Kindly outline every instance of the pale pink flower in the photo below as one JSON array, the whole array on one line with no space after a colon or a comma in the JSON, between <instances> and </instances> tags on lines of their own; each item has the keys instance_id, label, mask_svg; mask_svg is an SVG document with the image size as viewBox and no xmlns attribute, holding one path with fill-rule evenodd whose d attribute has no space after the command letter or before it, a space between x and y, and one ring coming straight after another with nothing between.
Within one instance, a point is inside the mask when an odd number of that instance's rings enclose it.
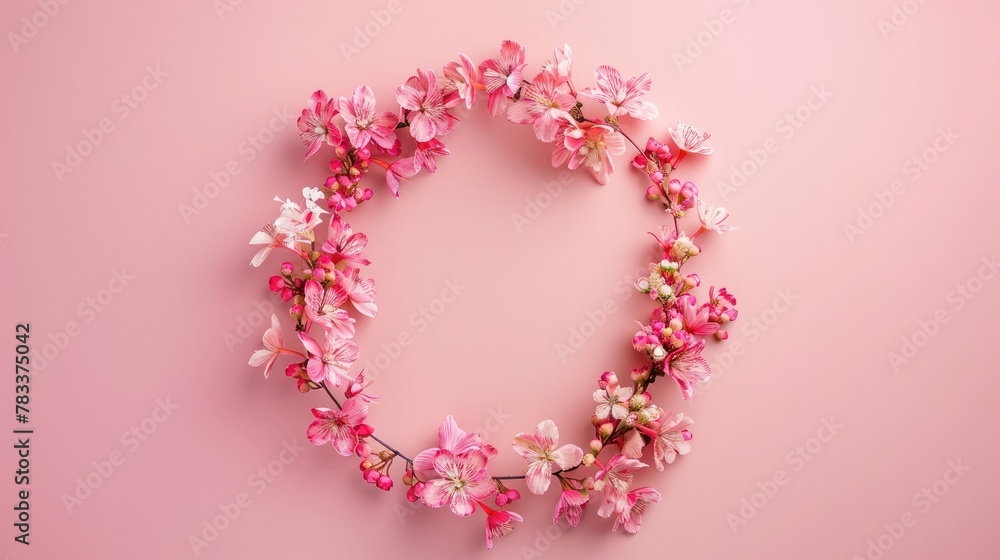
<instances>
[{"instance_id":1,"label":"pale pink flower","mask_svg":"<svg viewBox=\"0 0 1000 560\"><path fill-rule=\"evenodd\" d=\"M262 340L264 348L256 350L249 359L249 365L255 368L265 363L264 376L267 378L278 356L283 353L283 339L281 330L281 326L276 315L272 313L271 323L271 327L266 330L263 336Z\"/></svg>"},{"instance_id":2,"label":"pale pink flower","mask_svg":"<svg viewBox=\"0 0 1000 560\"><path fill-rule=\"evenodd\" d=\"M605 389L596 389L593 395L594 401L598 403L595 412L599 419L606 420L612 418L622 420L628 415L629 407L629 401L633 395L633 388L629 387L622 387L615 385L610 385Z\"/></svg>"},{"instance_id":3,"label":"pale pink flower","mask_svg":"<svg viewBox=\"0 0 1000 560\"><path fill-rule=\"evenodd\" d=\"M424 70L418 69L416 76L412 76L396 90L396 100L402 108L408 110L407 117L410 133L417 142L426 142L437 136L443 136L450 132L456 118L448 112L445 98L438 84L433 70L428 69Z\"/></svg>"},{"instance_id":4,"label":"pale pink flower","mask_svg":"<svg viewBox=\"0 0 1000 560\"><path fill-rule=\"evenodd\" d=\"M578 526L582 518L583 507L588 503L589 498L585 491L580 491L573 489L564 489L561 493L556 505L553 517L553 524L556 524L564 514L568 522L573 527Z\"/></svg>"},{"instance_id":5,"label":"pale pink flower","mask_svg":"<svg viewBox=\"0 0 1000 560\"><path fill-rule=\"evenodd\" d=\"M691 418L682 413L661 413L658 423L654 445L654 457L657 470L664 471L664 464L671 464L678 455L685 455L690 452L691 448L690 440L692 436L687 428L695 423Z\"/></svg>"},{"instance_id":6,"label":"pale pink flower","mask_svg":"<svg viewBox=\"0 0 1000 560\"><path fill-rule=\"evenodd\" d=\"M359 436L357 429L365 421L368 411L368 403L358 398L347 398L341 410L337 410L326 408L313 408L312 412L316 420L309 425L307 432L308 439L315 445L321 445L331 442L336 451L343 456L350 456L354 454L359 442Z\"/></svg>"},{"instance_id":7,"label":"pale pink flower","mask_svg":"<svg viewBox=\"0 0 1000 560\"><path fill-rule=\"evenodd\" d=\"M398 115L389 111L376 113L375 106L376 102L374 93L368 86L362 85L356 89L350 101L343 97L339 98L339 110L345 121L344 127L352 146L358 149L365 148L371 141L384 150L391 151L398 145L399 141L395 133L395 128L398 121Z\"/></svg>"},{"instance_id":8,"label":"pale pink flower","mask_svg":"<svg viewBox=\"0 0 1000 560\"><path fill-rule=\"evenodd\" d=\"M649 466L635 458L629 458L622 454L617 454L610 459L604 467L595 477L595 481L599 483L599 489L603 489L604 497L602 504L599 509L598 515L605 518L610 517L611 513L615 512L619 513L627 507L627 492L634 478L634 471Z\"/></svg>"},{"instance_id":9,"label":"pale pink flower","mask_svg":"<svg viewBox=\"0 0 1000 560\"><path fill-rule=\"evenodd\" d=\"M586 128L579 126L574 122L562 129L563 142L557 142L551 158L552 167L559 167L569 159L568 169L575 169L582 165L589 167L600 184L606 184L614 170L614 166L611 156L618 156L625 152L626 146L624 137L618 132L608 125L585 123Z\"/></svg>"},{"instance_id":10,"label":"pale pink flower","mask_svg":"<svg viewBox=\"0 0 1000 560\"><path fill-rule=\"evenodd\" d=\"M687 344L668 354L663 362L666 372L677 384L681 390L683 399L690 399L693 394L693 387L696 383L707 381L711 373L709 363L700 355L705 346L704 338L696 341L690 339Z\"/></svg>"},{"instance_id":11,"label":"pale pink flower","mask_svg":"<svg viewBox=\"0 0 1000 560\"><path fill-rule=\"evenodd\" d=\"M293 239L293 243L298 242L310 242L316 239L314 230L322 221L321 215L327 211L318 208L314 200L306 199L304 212L299 204L288 199L283 200L279 197L275 197L274 200L282 203L279 215L274 222L274 226L277 231L285 233Z\"/></svg>"},{"instance_id":12,"label":"pale pink flower","mask_svg":"<svg viewBox=\"0 0 1000 560\"><path fill-rule=\"evenodd\" d=\"M554 61L548 61L543 64L543 70L553 76L556 80L556 85L568 84L570 93L575 97L575 92L572 87L571 75L572 71L572 52L568 44L564 44L563 48L555 50L554 57Z\"/></svg>"},{"instance_id":13,"label":"pale pink flower","mask_svg":"<svg viewBox=\"0 0 1000 560\"><path fill-rule=\"evenodd\" d=\"M270 253L273 250L280 247L286 247L296 251L294 236L278 230L274 225L268 224L260 231L254 234L249 244L254 245L264 245L253 258L251 262L252 266L259 267Z\"/></svg>"},{"instance_id":14,"label":"pale pink flower","mask_svg":"<svg viewBox=\"0 0 1000 560\"><path fill-rule=\"evenodd\" d=\"M710 155L713 153L713 148L704 145L710 136L708 133L702 133L692 126L679 122L676 130L673 128L668 128L669 134L679 149L683 152Z\"/></svg>"},{"instance_id":15,"label":"pale pink flower","mask_svg":"<svg viewBox=\"0 0 1000 560\"><path fill-rule=\"evenodd\" d=\"M514 530L513 522L522 522L523 518L518 514L514 512L505 510L494 510L479 501L480 507L487 513L486 532L487 549L492 549L493 545L493 539L508 534Z\"/></svg>"},{"instance_id":16,"label":"pale pink flower","mask_svg":"<svg viewBox=\"0 0 1000 560\"><path fill-rule=\"evenodd\" d=\"M603 103L611 115L618 116L627 114L638 119L647 120L655 119L659 114L656 105L639 99L650 91L651 79L647 73L624 80L618 70L610 66L602 65L595 70L595 75L597 79L597 87L583 89L580 93Z\"/></svg>"},{"instance_id":17,"label":"pale pink flower","mask_svg":"<svg viewBox=\"0 0 1000 560\"><path fill-rule=\"evenodd\" d=\"M373 380L365 382L364 371L363 369L353 381L349 382L345 390L345 395L349 398L356 397L370 403L379 398L378 395L367 393L366 390L373 382Z\"/></svg>"},{"instance_id":18,"label":"pale pink flower","mask_svg":"<svg viewBox=\"0 0 1000 560\"><path fill-rule=\"evenodd\" d=\"M683 304L683 319L684 329L692 334L700 336L707 336L715 333L719 328L719 323L710 321L710 311L709 307L704 305L699 308L687 299Z\"/></svg>"},{"instance_id":19,"label":"pale pink flower","mask_svg":"<svg viewBox=\"0 0 1000 560\"><path fill-rule=\"evenodd\" d=\"M698 197L696 204L701 224L701 228L695 237L706 231L713 231L720 234L737 229L736 227L723 224L723 222L730 216L724 207L713 207L710 203L705 203Z\"/></svg>"},{"instance_id":20,"label":"pale pink flower","mask_svg":"<svg viewBox=\"0 0 1000 560\"><path fill-rule=\"evenodd\" d=\"M309 319L322 326L325 331L334 333L343 338L353 338L355 331L354 320L342 306L348 301L348 294L342 285L334 284L325 289L316 280L310 279L305 282L304 290L306 315Z\"/></svg>"},{"instance_id":21,"label":"pale pink flower","mask_svg":"<svg viewBox=\"0 0 1000 560\"><path fill-rule=\"evenodd\" d=\"M401 158L386 167L386 182L391 194L398 199L399 183L400 179L408 180L416 175L420 168L415 156L406 158Z\"/></svg>"},{"instance_id":22,"label":"pale pink flower","mask_svg":"<svg viewBox=\"0 0 1000 560\"><path fill-rule=\"evenodd\" d=\"M641 516L646 506L651 503L658 503L662 500L659 492L652 488L646 487L642 487L629 492L627 496L627 507L619 513L612 530L616 531L619 526L623 526L628 533L634 534L638 532L641 526Z\"/></svg>"},{"instance_id":23,"label":"pale pink flower","mask_svg":"<svg viewBox=\"0 0 1000 560\"><path fill-rule=\"evenodd\" d=\"M374 317L377 311L377 306L374 302L375 294L374 283L374 279L361 279L358 269L348 266L342 271L336 271L337 283L342 287L353 306L361 313L369 317Z\"/></svg>"},{"instance_id":24,"label":"pale pink flower","mask_svg":"<svg viewBox=\"0 0 1000 560\"><path fill-rule=\"evenodd\" d=\"M475 101L477 92L476 86L479 82L479 73L477 67L467 55L459 53L459 62L451 61L445 65L443 73L447 81L443 88L443 92L447 99L456 98L465 101L466 109L471 109Z\"/></svg>"},{"instance_id":25,"label":"pale pink flower","mask_svg":"<svg viewBox=\"0 0 1000 560\"><path fill-rule=\"evenodd\" d=\"M367 248L368 238L363 232L354 233L351 226L341 218L339 214L335 214L330 222L327 239L321 248L323 252L331 254L334 263L344 262L350 265L367 265L371 262L360 255Z\"/></svg>"},{"instance_id":26,"label":"pale pink flower","mask_svg":"<svg viewBox=\"0 0 1000 560\"><path fill-rule=\"evenodd\" d=\"M505 111L511 98L519 91L523 80L522 73L526 65L524 48L514 41L506 40L502 42L499 57L485 61L479 67L482 82L489 97L488 106L490 115L495 116Z\"/></svg>"},{"instance_id":27,"label":"pale pink flower","mask_svg":"<svg viewBox=\"0 0 1000 560\"><path fill-rule=\"evenodd\" d=\"M443 143L436 139L433 139L427 142L418 142L413 157L417 172L424 168L430 173L436 172L438 156L448 155L452 152L445 147Z\"/></svg>"},{"instance_id":28,"label":"pale pink flower","mask_svg":"<svg viewBox=\"0 0 1000 560\"><path fill-rule=\"evenodd\" d=\"M297 123L303 143L309 147L304 159L307 159L317 152L323 143L333 146L339 145L342 140L342 134L338 127L333 123L333 119L338 113L333 100L328 99L327 95L321 89L310 95L307 108L303 109Z\"/></svg>"},{"instance_id":29,"label":"pale pink flower","mask_svg":"<svg viewBox=\"0 0 1000 560\"><path fill-rule=\"evenodd\" d=\"M359 358L359 348L355 343L338 336L334 333L326 333L322 347L315 339L305 333L299 331L298 335L309 355L306 369L309 377L314 383L331 382L335 388L341 385L341 378L350 379L347 375L350 367Z\"/></svg>"},{"instance_id":30,"label":"pale pink flower","mask_svg":"<svg viewBox=\"0 0 1000 560\"><path fill-rule=\"evenodd\" d=\"M438 508L448 504L454 514L461 516L470 516L475 510L475 503L489 497L496 489L496 485L487 474L488 456L482 449L475 449L459 454L443 449L438 449L432 460L433 470L439 477L426 482L421 498L426 506Z\"/></svg>"},{"instance_id":31,"label":"pale pink flower","mask_svg":"<svg viewBox=\"0 0 1000 560\"><path fill-rule=\"evenodd\" d=\"M568 111L575 106L576 98L557 88L558 84L556 79L552 74L543 71L536 76L531 83L522 89L520 99L509 107L507 111L508 120L520 124L531 124L538 139L544 142L553 142L561 128L573 120Z\"/></svg>"},{"instance_id":32,"label":"pale pink flower","mask_svg":"<svg viewBox=\"0 0 1000 560\"><path fill-rule=\"evenodd\" d=\"M415 456L413 462L414 469L422 479L435 476L433 463L435 454L440 450L445 450L457 455L485 447L489 459L495 454L495 450L490 446L484 446L481 436L477 433L467 433L458 426L453 416L449 415L443 421L438 430L438 447L425 450Z\"/></svg>"},{"instance_id":33,"label":"pale pink flower","mask_svg":"<svg viewBox=\"0 0 1000 560\"><path fill-rule=\"evenodd\" d=\"M558 448L559 437L558 428L552 420L545 420L537 425L533 434L519 433L514 437L513 446L515 451L523 458L529 461L525 479L529 490L538 495L544 494L549 488L553 471L553 464L557 465L560 470L566 470L576 467L582 462L583 452L581 448L570 443Z\"/></svg>"}]
</instances>

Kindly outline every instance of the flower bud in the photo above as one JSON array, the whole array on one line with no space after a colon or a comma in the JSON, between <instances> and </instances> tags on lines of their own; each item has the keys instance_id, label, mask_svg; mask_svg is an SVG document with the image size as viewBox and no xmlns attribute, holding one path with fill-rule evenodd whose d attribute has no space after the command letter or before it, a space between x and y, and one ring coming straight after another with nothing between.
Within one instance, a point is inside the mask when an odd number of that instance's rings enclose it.
<instances>
[{"instance_id":1,"label":"flower bud","mask_svg":"<svg viewBox=\"0 0 1000 560\"><path fill-rule=\"evenodd\" d=\"M660 170L656 170L649 176L653 183L659 184L663 180L664 176L663 172Z\"/></svg>"},{"instance_id":2,"label":"flower bud","mask_svg":"<svg viewBox=\"0 0 1000 560\"><path fill-rule=\"evenodd\" d=\"M721 330L716 331L714 335L717 340L722 341L728 339L728 332L724 330L720 329Z\"/></svg>"},{"instance_id":3,"label":"flower bud","mask_svg":"<svg viewBox=\"0 0 1000 560\"><path fill-rule=\"evenodd\" d=\"M372 435L374 431L373 427L367 424L361 424L355 429L359 437L368 437Z\"/></svg>"},{"instance_id":4,"label":"flower bud","mask_svg":"<svg viewBox=\"0 0 1000 560\"><path fill-rule=\"evenodd\" d=\"M677 195L681 190L681 185L680 181L674 179L669 181L667 189L668 193L672 195Z\"/></svg>"},{"instance_id":5,"label":"flower bud","mask_svg":"<svg viewBox=\"0 0 1000 560\"><path fill-rule=\"evenodd\" d=\"M603 444L600 440L595 438L596 439L592 439L589 446L591 454L596 456L603 448Z\"/></svg>"},{"instance_id":6,"label":"flower bud","mask_svg":"<svg viewBox=\"0 0 1000 560\"><path fill-rule=\"evenodd\" d=\"M686 429L682 431L682 436L684 440L685 441L689 441L694 438L693 437L692 433L688 430Z\"/></svg>"},{"instance_id":7,"label":"flower bud","mask_svg":"<svg viewBox=\"0 0 1000 560\"><path fill-rule=\"evenodd\" d=\"M660 198L662 190L656 185L652 185L646 188L646 198L651 201L654 201Z\"/></svg>"},{"instance_id":8,"label":"flower bud","mask_svg":"<svg viewBox=\"0 0 1000 560\"><path fill-rule=\"evenodd\" d=\"M657 346L653 351L651 357L654 361L659 362L663 361L666 357L667 353L662 346Z\"/></svg>"},{"instance_id":9,"label":"flower bud","mask_svg":"<svg viewBox=\"0 0 1000 560\"><path fill-rule=\"evenodd\" d=\"M595 460L596 460L594 455L589 453L585 455L584 456L582 460L582 464L587 467L588 467L594 464Z\"/></svg>"},{"instance_id":10,"label":"flower bud","mask_svg":"<svg viewBox=\"0 0 1000 560\"><path fill-rule=\"evenodd\" d=\"M600 425L598 432L602 439L606 439L611 436L614 431L614 425L609 422L605 422Z\"/></svg>"},{"instance_id":11,"label":"flower bud","mask_svg":"<svg viewBox=\"0 0 1000 560\"><path fill-rule=\"evenodd\" d=\"M376 483L377 487L382 490L388 491L392 488L393 484L392 478L384 474L380 476Z\"/></svg>"}]
</instances>

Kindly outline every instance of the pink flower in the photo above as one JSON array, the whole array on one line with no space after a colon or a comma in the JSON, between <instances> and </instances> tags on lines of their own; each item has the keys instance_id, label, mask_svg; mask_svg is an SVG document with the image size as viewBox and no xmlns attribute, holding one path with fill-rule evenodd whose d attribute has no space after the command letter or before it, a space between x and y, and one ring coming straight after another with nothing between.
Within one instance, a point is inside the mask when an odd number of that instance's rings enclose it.
<instances>
[{"instance_id":1,"label":"pink flower","mask_svg":"<svg viewBox=\"0 0 1000 560\"><path fill-rule=\"evenodd\" d=\"M533 124L534 131L539 140L546 142L553 142L561 128L573 121L568 111L575 106L576 99L567 93L558 89L557 79L550 73L543 71L536 76L530 84L522 89L520 99L508 108L507 113L508 120L520 124Z\"/></svg>"},{"instance_id":2,"label":"pink flower","mask_svg":"<svg viewBox=\"0 0 1000 560\"><path fill-rule=\"evenodd\" d=\"M561 493L556 505L553 517L553 524L558 523L559 519L564 515L571 526L576 527L580 522L582 517L583 507L588 503L589 499L584 490L583 492L573 489L564 489Z\"/></svg>"},{"instance_id":3,"label":"pink flower","mask_svg":"<svg viewBox=\"0 0 1000 560\"><path fill-rule=\"evenodd\" d=\"M708 306L702 306L698 308L690 301L686 300L683 304L683 321L685 330L692 334L700 336L707 336L715 333L719 328L719 324L715 322L710 321L710 311Z\"/></svg>"},{"instance_id":4,"label":"pink flower","mask_svg":"<svg viewBox=\"0 0 1000 560\"><path fill-rule=\"evenodd\" d=\"M310 279L305 282L304 290L306 315L311 320L322 326L325 331L335 333L342 338L351 338L355 335L354 319L349 316L346 310L341 308L348 299L348 294L342 286L334 284L325 289L316 280Z\"/></svg>"},{"instance_id":5,"label":"pink flower","mask_svg":"<svg viewBox=\"0 0 1000 560\"><path fill-rule=\"evenodd\" d=\"M582 164L591 169L595 177L600 184L606 184L614 170L614 166L611 156L617 156L623 154L626 148L624 137L618 132L608 125L591 125L586 122L587 128L581 127L573 123L563 129L563 141L557 143L551 159L552 167L559 167L569 159L569 169L575 169Z\"/></svg>"},{"instance_id":6,"label":"pink flower","mask_svg":"<svg viewBox=\"0 0 1000 560\"><path fill-rule=\"evenodd\" d=\"M334 264L342 261L350 265L370 265L370 260L361 257L362 252L367 248L368 238L363 232L354 233L350 225L341 219L340 214L335 214L329 225L328 237L321 248L323 252L332 254Z\"/></svg>"},{"instance_id":7,"label":"pink flower","mask_svg":"<svg viewBox=\"0 0 1000 560\"><path fill-rule=\"evenodd\" d=\"M312 337L300 331L298 335L309 355L306 369L309 377L314 383L331 382L335 388L340 386L342 377L350 381L348 374L349 367L359 358L359 348L354 342L342 338L333 333L326 333L322 347Z\"/></svg>"},{"instance_id":8,"label":"pink flower","mask_svg":"<svg viewBox=\"0 0 1000 560\"><path fill-rule=\"evenodd\" d=\"M426 142L437 136L447 135L452 129L455 117L447 112L447 104L433 71L429 69L423 70L417 69L417 76L412 76L396 90L396 100L402 108L408 110L407 117L410 133L417 142Z\"/></svg>"},{"instance_id":9,"label":"pink flower","mask_svg":"<svg viewBox=\"0 0 1000 560\"><path fill-rule=\"evenodd\" d=\"M556 85L569 84L569 93L575 97L575 92L572 87L571 77L572 65L572 52L568 44L564 44L563 48L555 50L554 57L554 61L547 61L543 66L543 70L553 76L556 81Z\"/></svg>"},{"instance_id":10,"label":"pink flower","mask_svg":"<svg viewBox=\"0 0 1000 560\"><path fill-rule=\"evenodd\" d=\"M284 233L291 238L293 244L299 242L312 242L315 238L314 229L322 222L321 215L327 211L318 208L314 200L305 199L306 210L304 212L299 204L288 199L283 200L276 196L275 201L282 203L279 216L274 222L275 231Z\"/></svg>"},{"instance_id":11,"label":"pink flower","mask_svg":"<svg viewBox=\"0 0 1000 560\"><path fill-rule=\"evenodd\" d=\"M559 440L558 428L552 420L545 420L537 425L533 434L519 433L514 437L513 446L515 451L523 458L530 462L526 471L526 482L529 490L534 493L540 495L546 492L550 485L553 469L552 465L556 464L560 470L567 470L576 467L582 462L583 452L577 445L569 444L557 448Z\"/></svg>"},{"instance_id":12,"label":"pink flower","mask_svg":"<svg viewBox=\"0 0 1000 560\"><path fill-rule=\"evenodd\" d=\"M278 231L274 225L268 224L260 231L255 234L248 244L255 245L264 245L253 258L251 262L252 266L259 267L273 249L281 247L286 247L295 251L295 237L284 232Z\"/></svg>"},{"instance_id":13,"label":"pink flower","mask_svg":"<svg viewBox=\"0 0 1000 560\"><path fill-rule=\"evenodd\" d=\"M633 394L633 388L629 387L621 387L616 384L610 385L605 389L599 389L595 391L593 395L594 399L598 404L596 408L595 413L600 419L605 420L612 418L622 420L628 415L629 407L629 401Z\"/></svg>"},{"instance_id":14,"label":"pink flower","mask_svg":"<svg viewBox=\"0 0 1000 560\"><path fill-rule=\"evenodd\" d=\"M391 194L398 199L399 183L400 178L405 180L412 179L420 169L416 157L400 158L386 167L386 182Z\"/></svg>"},{"instance_id":15,"label":"pink flower","mask_svg":"<svg viewBox=\"0 0 1000 560\"><path fill-rule=\"evenodd\" d=\"M434 476L434 468L433 464L436 453L441 450L445 450L457 455L485 447L489 459L496 453L492 446L484 446L481 437L478 433L467 433L459 427L453 416L449 415L443 420L438 432L438 447L425 450L415 456L413 462L414 469L422 480Z\"/></svg>"},{"instance_id":16,"label":"pink flower","mask_svg":"<svg viewBox=\"0 0 1000 560\"><path fill-rule=\"evenodd\" d=\"M683 399L690 399L693 394L693 387L695 383L707 381L711 373L709 363L700 355L706 343L702 338L696 341L692 340L683 346L667 355L664 364L667 373L677 384L681 390Z\"/></svg>"},{"instance_id":17,"label":"pink flower","mask_svg":"<svg viewBox=\"0 0 1000 560\"><path fill-rule=\"evenodd\" d=\"M310 96L307 108L303 110L297 121L301 139L309 147L304 159L307 159L317 152L324 142L332 146L338 146L342 140L341 130L333 123L333 119L338 113L333 100L329 100L323 90L318 90Z\"/></svg>"},{"instance_id":18,"label":"pink flower","mask_svg":"<svg viewBox=\"0 0 1000 560\"><path fill-rule=\"evenodd\" d=\"M479 501L480 507L487 513L486 534L487 548L492 550L494 537L500 537L510 533L514 530L513 522L522 522L523 518L515 512L503 510L494 510Z\"/></svg>"},{"instance_id":19,"label":"pink flower","mask_svg":"<svg viewBox=\"0 0 1000 560\"><path fill-rule=\"evenodd\" d=\"M654 457L656 466L659 471L664 471L664 464L671 464L678 455L686 455L691 449L690 440L692 436L687 428L693 424L693 420L682 413L661 413L654 443Z\"/></svg>"},{"instance_id":20,"label":"pink flower","mask_svg":"<svg viewBox=\"0 0 1000 560\"><path fill-rule=\"evenodd\" d=\"M398 146L399 141L395 133L395 129L399 116L392 112L375 113L375 96L372 90L364 84L356 89L350 102L342 96L339 100L339 110L345 120L345 129L352 146L358 149L363 149L372 141L383 150L392 151Z\"/></svg>"},{"instance_id":21,"label":"pink flower","mask_svg":"<svg viewBox=\"0 0 1000 560\"><path fill-rule=\"evenodd\" d=\"M374 283L374 279L361 279L359 273L358 269L348 266L342 271L336 271L336 276L338 284L342 287L354 307L361 313L369 317L374 317L377 311L377 306L374 302L375 294Z\"/></svg>"},{"instance_id":22,"label":"pink flower","mask_svg":"<svg viewBox=\"0 0 1000 560\"><path fill-rule=\"evenodd\" d=\"M605 466L595 477L595 481L599 483L597 489L604 489L604 499L597 514L605 518L610 517L612 512L622 512L628 505L627 491L633 480L635 471L648 466L635 458L629 458L622 454L617 454L611 458Z\"/></svg>"},{"instance_id":23,"label":"pink flower","mask_svg":"<svg viewBox=\"0 0 1000 560\"><path fill-rule=\"evenodd\" d=\"M698 198L696 204L701 224L701 228L695 237L706 231L713 231L720 234L737 229L736 227L722 224L730 216L724 207L714 207Z\"/></svg>"},{"instance_id":24,"label":"pink flower","mask_svg":"<svg viewBox=\"0 0 1000 560\"><path fill-rule=\"evenodd\" d=\"M627 114L635 118L646 120L651 120L656 118L658 114L657 106L639 99L650 91L651 81L649 75L645 73L637 77L633 77L625 81L617 69L603 64L594 71L597 79L597 88L584 88L580 93L603 103L611 115L618 116Z\"/></svg>"},{"instance_id":25,"label":"pink flower","mask_svg":"<svg viewBox=\"0 0 1000 560\"><path fill-rule=\"evenodd\" d=\"M418 142L413 157L417 172L424 168L430 173L436 172L437 156L449 155L451 152L445 147L443 143L436 139L433 139L427 142Z\"/></svg>"},{"instance_id":26,"label":"pink flower","mask_svg":"<svg viewBox=\"0 0 1000 560\"><path fill-rule=\"evenodd\" d=\"M651 503L658 503L662 500L660 493L654 489L647 487L642 487L629 492L627 496L627 507L620 513L613 526L613 531L616 531L619 526L623 526L628 533L634 534L638 532L641 526L641 516L646 506Z\"/></svg>"},{"instance_id":27,"label":"pink flower","mask_svg":"<svg viewBox=\"0 0 1000 560\"><path fill-rule=\"evenodd\" d=\"M510 99L518 92L522 83L522 71L526 65L524 48L514 41L506 40L502 42L499 56L494 59L490 59L480 64L479 69L482 81L489 96L488 105L490 115L495 116L506 110Z\"/></svg>"},{"instance_id":28,"label":"pink flower","mask_svg":"<svg viewBox=\"0 0 1000 560\"><path fill-rule=\"evenodd\" d=\"M479 81L478 69L469 57L464 54L460 53L458 62L450 62L445 65L443 74L447 81L443 88L443 93L450 101L454 98L464 100L467 109L471 109L475 101L477 91L476 86Z\"/></svg>"},{"instance_id":29,"label":"pink flower","mask_svg":"<svg viewBox=\"0 0 1000 560\"><path fill-rule=\"evenodd\" d=\"M692 126L678 122L677 129L669 128L668 132L675 143L682 152L695 153L705 155L711 155L713 152L713 148L703 145L710 136L708 133L702 133Z\"/></svg>"},{"instance_id":30,"label":"pink flower","mask_svg":"<svg viewBox=\"0 0 1000 560\"><path fill-rule=\"evenodd\" d=\"M487 475L487 466L489 458L483 450L477 449L457 454L444 449L437 449L432 460L433 469L439 478L428 481L421 496L425 505L437 508L448 504L455 515L462 516L470 516L475 510L475 503L483 500L490 496L496 489L494 482Z\"/></svg>"},{"instance_id":31,"label":"pink flower","mask_svg":"<svg viewBox=\"0 0 1000 560\"><path fill-rule=\"evenodd\" d=\"M265 363L264 375L266 379L277 358L283 351L283 340L281 330L281 326L276 315L272 314L272 320L271 327L266 330L262 340L264 348L256 350L249 359L249 365L255 368Z\"/></svg>"},{"instance_id":32,"label":"pink flower","mask_svg":"<svg viewBox=\"0 0 1000 560\"><path fill-rule=\"evenodd\" d=\"M350 456L354 454L359 442L358 427L363 424L368 412L368 404L360 398L348 398L340 411L327 408L313 408L312 412L316 419L309 426L307 432L308 439L315 445L321 445L331 442L338 453L344 456Z\"/></svg>"}]
</instances>

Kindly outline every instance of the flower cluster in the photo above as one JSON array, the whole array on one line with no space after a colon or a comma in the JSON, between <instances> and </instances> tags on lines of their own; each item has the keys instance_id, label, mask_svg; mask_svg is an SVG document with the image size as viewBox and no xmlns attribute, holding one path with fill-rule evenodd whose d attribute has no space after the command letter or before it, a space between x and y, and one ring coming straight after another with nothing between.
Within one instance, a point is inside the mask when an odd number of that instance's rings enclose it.
<instances>
[{"instance_id":1,"label":"flower cluster","mask_svg":"<svg viewBox=\"0 0 1000 560\"><path fill-rule=\"evenodd\" d=\"M375 92L363 84L348 97L331 97L321 90L311 95L297 125L309 159L326 147L330 173L321 185L302 188L302 202L279 198L278 216L249 240L260 248L250 263L259 268L275 250L286 257L268 280L268 288L286 302L295 337L286 337L277 313L248 363L263 367L266 378L282 355L289 359L284 371L302 394L319 389L334 406L314 407L306 436L315 445L330 445L339 455L356 457L364 480L385 492L401 481L408 500L434 508L446 507L459 518L484 513L487 548L524 519L508 508L522 497L516 483L535 496L555 491L553 524L564 518L576 527L592 497L598 501L597 516L613 519L612 531L638 532L646 506L662 501L658 490L636 484L636 474L652 462L659 471L690 450L692 418L654 401L651 387L661 376L675 381L684 400L712 373L703 355L707 338L727 339L726 325L737 318L736 299L724 288L709 287L704 297L701 278L685 266L703 251L696 241L704 232L730 232L727 212L702 200L696 185L669 177L687 153L709 155L708 135L680 122L661 141L651 137L641 149L621 127L625 119L655 120L658 108L645 99L652 84L648 74L625 78L611 65L597 68L592 85L578 89L573 82L572 51L566 45L530 74L524 48L512 41L503 41L498 54L478 64L464 54L444 65L440 74L421 68L397 87L390 110L377 111ZM398 198L400 185L422 172L435 173L440 159L450 153L444 142L458 120L452 110L459 105L471 110L482 97L491 116L503 115L511 123L529 125L539 141L552 144L551 165L588 168L598 182L605 185L615 170L615 159L634 146L633 166L647 175L646 198L662 203L672 223L653 233L662 255L636 283L636 289L656 303L649 319L632 338L632 345L644 359L625 379L608 370L597 379L591 423L593 437L585 447L561 442L559 428L551 419L513 437L512 449L527 462L522 474L491 475L490 463L500 452L475 433L466 433L450 415L439 425L437 445L410 457L378 437L368 421L369 407L377 400L363 371L352 372L361 352L353 340L363 317L376 317L374 280L363 276L368 236L354 231L343 216L375 195L366 178L372 170L381 168L388 191ZM697 210L698 225L690 237L679 225L692 208Z\"/></svg>"}]
</instances>

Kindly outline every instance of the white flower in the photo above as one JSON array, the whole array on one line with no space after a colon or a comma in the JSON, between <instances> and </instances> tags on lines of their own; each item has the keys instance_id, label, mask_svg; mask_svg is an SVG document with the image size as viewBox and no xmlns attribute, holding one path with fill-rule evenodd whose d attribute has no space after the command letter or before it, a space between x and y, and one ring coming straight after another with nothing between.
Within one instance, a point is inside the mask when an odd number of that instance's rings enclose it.
<instances>
[{"instance_id":1,"label":"white flower","mask_svg":"<svg viewBox=\"0 0 1000 560\"><path fill-rule=\"evenodd\" d=\"M703 145L710 136L708 133L702 133L692 126L678 122L677 129L669 128L668 131L671 137L681 151L706 155L713 154L713 148Z\"/></svg>"},{"instance_id":2,"label":"white flower","mask_svg":"<svg viewBox=\"0 0 1000 560\"><path fill-rule=\"evenodd\" d=\"M708 231L714 231L720 234L737 229L736 227L722 224L730 216L724 207L713 207L710 203L705 203L699 198L697 201L697 208L702 226L702 229Z\"/></svg>"}]
</instances>

